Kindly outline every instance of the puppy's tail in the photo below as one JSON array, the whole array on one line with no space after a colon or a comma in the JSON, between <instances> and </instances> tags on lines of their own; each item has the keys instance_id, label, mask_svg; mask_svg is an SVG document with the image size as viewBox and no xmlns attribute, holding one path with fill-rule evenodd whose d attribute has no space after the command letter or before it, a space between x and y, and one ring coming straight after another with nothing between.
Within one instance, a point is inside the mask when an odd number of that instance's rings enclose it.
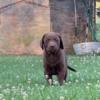
<instances>
[{"instance_id":1,"label":"puppy's tail","mask_svg":"<svg viewBox=\"0 0 100 100\"><path fill-rule=\"evenodd\" d=\"M68 68L69 69L74 72L78 72L73 68L72 68L69 66L67 66Z\"/></svg>"}]
</instances>

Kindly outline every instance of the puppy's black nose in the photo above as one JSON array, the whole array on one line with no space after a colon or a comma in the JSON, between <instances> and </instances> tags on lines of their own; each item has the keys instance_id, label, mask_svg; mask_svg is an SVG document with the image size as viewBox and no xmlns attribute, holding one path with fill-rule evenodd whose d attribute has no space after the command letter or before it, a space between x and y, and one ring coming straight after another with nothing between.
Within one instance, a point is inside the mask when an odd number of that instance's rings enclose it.
<instances>
[{"instance_id":1,"label":"puppy's black nose","mask_svg":"<svg viewBox=\"0 0 100 100\"><path fill-rule=\"evenodd\" d=\"M55 43L51 42L50 43L50 48L55 48Z\"/></svg>"},{"instance_id":2,"label":"puppy's black nose","mask_svg":"<svg viewBox=\"0 0 100 100\"><path fill-rule=\"evenodd\" d=\"M49 46L52 48L54 48L54 45Z\"/></svg>"}]
</instances>

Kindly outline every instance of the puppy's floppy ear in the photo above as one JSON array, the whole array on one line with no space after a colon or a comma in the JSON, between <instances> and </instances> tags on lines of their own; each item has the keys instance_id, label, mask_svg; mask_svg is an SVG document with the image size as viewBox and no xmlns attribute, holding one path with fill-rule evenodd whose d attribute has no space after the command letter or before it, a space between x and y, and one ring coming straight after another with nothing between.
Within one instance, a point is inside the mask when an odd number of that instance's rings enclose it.
<instances>
[{"instance_id":1,"label":"puppy's floppy ear","mask_svg":"<svg viewBox=\"0 0 100 100\"><path fill-rule=\"evenodd\" d=\"M61 34L58 34L60 41L60 48L63 49L64 49L64 47L62 39L60 35Z\"/></svg>"},{"instance_id":2,"label":"puppy's floppy ear","mask_svg":"<svg viewBox=\"0 0 100 100\"><path fill-rule=\"evenodd\" d=\"M44 43L45 33L42 37L41 41L40 42L40 46L43 50L44 48Z\"/></svg>"},{"instance_id":3,"label":"puppy's floppy ear","mask_svg":"<svg viewBox=\"0 0 100 100\"><path fill-rule=\"evenodd\" d=\"M64 49L63 42L61 36L60 37L60 48L63 49Z\"/></svg>"}]
</instances>

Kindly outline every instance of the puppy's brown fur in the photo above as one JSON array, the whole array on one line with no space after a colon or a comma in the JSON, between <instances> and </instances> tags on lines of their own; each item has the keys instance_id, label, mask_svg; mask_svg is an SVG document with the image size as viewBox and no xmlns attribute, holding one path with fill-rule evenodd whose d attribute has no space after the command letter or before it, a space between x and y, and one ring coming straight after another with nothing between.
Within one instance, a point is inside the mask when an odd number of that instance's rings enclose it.
<instances>
[{"instance_id":1,"label":"puppy's brown fur","mask_svg":"<svg viewBox=\"0 0 100 100\"><path fill-rule=\"evenodd\" d=\"M66 82L67 73L68 65L67 67L67 62L65 60L65 56L63 43L61 37L59 33L50 32L50 33L43 34L45 35L42 37L41 44L41 48L43 49L44 53L43 52L44 58L43 56L44 68L44 74L49 84L52 84L53 83L52 79L52 75L57 75L58 80L61 86L63 83L65 79Z\"/></svg>"}]
</instances>

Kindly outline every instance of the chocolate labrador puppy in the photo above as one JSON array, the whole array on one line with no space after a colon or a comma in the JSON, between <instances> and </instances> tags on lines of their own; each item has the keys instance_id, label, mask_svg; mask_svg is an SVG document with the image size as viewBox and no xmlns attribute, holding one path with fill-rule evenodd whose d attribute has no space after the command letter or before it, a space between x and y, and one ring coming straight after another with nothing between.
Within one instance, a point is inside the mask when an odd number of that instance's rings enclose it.
<instances>
[{"instance_id":1,"label":"chocolate labrador puppy","mask_svg":"<svg viewBox=\"0 0 100 100\"><path fill-rule=\"evenodd\" d=\"M43 51L44 58L43 56L44 70L44 74L49 84L51 85L53 84L52 75L57 75L58 80L60 85L62 85L65 79L66 82L67 72L67 70L68 68L73 71L77 71L76 70L68 66L66 61L65 58L64 48L63 43L61 37L59 33L51 32L44 34L41 41L41 48L42 48L44 52Z\"/></svg>"}]
</instances>

